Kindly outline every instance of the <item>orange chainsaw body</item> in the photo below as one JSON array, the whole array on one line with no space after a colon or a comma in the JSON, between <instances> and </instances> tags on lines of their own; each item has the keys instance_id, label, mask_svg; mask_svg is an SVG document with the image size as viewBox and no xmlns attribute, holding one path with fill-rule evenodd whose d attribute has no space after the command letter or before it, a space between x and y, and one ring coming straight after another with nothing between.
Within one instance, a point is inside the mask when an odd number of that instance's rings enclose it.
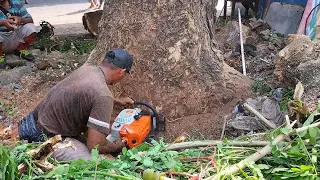
<instances>
[{"instance_id":1,"label":"orange chainsaw body","mask_svg":"<svg viewBox=\"0 0 320 180\"><path fill-rule=\"evenodd\" d=\"M135 120L130 124L124 124L120 131L119 131L121 139L126 141L128 145L129 148L132 148L141 144L146 138L150 133L152 129L151 122L152 120L150 115L142 115L139 119Z\"/></svg>"}]
</instances>

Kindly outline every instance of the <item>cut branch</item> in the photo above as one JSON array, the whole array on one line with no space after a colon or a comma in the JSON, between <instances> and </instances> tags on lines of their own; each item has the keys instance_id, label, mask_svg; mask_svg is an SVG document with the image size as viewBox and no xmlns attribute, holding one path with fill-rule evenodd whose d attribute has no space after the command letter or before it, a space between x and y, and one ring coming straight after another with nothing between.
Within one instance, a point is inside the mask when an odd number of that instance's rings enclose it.
<instances>
[{"instance_id":1,"label":"cut branch","mask_svg":"<svg viewBox=\"0 0 320 180\"><path fill-rule=\"evenodd\" d=\"M42 168L43 168L46 170L50 170L54 168L54 165L53 165L48 162L47 163L47 158L53 150L53 146L59 142L63 141L61 135L56 135L43 143L43 144L40 145L39 148L25 152L33 157L31 158L37 161L36 164ZM19 176L20 176L28 169L28 165L24 163L18 166Z\"/></svg>"},{"instance_id":2,"label":"cut branch","mask_svg":"<svg viewBox=\"0 0 320 180\"><path fill-rule=\"evenodd\" d=\"M271 122L268 120L255 109L253 107L246 103L244 103L243 106L252 113L256 116L265 124L271 128L274 129L276 128L276 125L272 122Z\"/></svg>"},{"instance_id":3,"label":"cut branch","mask_svg":"<svg viewBox=\"0 0 320 180\"><path fill-rule=\"evenodd\" d=\"M224 121L222 130L221 134L220 141L222 141L224 137L225 131L227 120L227 116L224 116Z\"/></svg>"},{"instance_id":4,"label":"cut branch","mask_svg":"<svg viewBox=\"0 0 320 180\"><path fill-rule=\"evenodd\" d=\"M215 175L208 178L206 179L209 180L217 180L224 176L231 175L236 173L241 169L245 168L247 162L255 162L271 152L272 148L272 146L269 141L269 143L265 147L236 164L231 166L227 168ZM287 135L283 134L278 135L273 141L274 146L275 145L284 140L288 135L301 132L308 130L308 128L316 127L320 126L320 122L318 122L305 127L300 128L289 131L291 132ZM289 128L292 128L296 122L295 120L290 126Z\"/></svg>"},{"instance_id":5,"label":"cut branch","mask_svg":"<svg viewBox=\"0 0 320 180\"><path fill-rule=\"evenodd\" d=\"M164 149L169 150L175 150L192 148L199 147L206 147L209 145L216 145L225 143L223 141L213 140L209 140L207 141L199 141L185 142L173 144ZM235 146L254 147L262 147L268 144L270 142L268 141L250 141L252 142L246 141L228 141L227 144L231 146Z\"/></svg>"}]
</instances>

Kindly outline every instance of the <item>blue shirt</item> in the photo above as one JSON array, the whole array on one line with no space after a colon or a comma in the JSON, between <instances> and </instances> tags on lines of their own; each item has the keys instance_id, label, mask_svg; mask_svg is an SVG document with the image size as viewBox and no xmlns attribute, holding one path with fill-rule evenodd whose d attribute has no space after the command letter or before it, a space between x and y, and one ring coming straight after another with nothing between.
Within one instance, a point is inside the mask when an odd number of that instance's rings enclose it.
<instances>
[{"instance_id":1,"label":"blue shirt","mask_svg":"<svg viewBox=\"0 0 320 180\"><path fill-rule=\"evenodd\" d=\"M27 10L23 5L21 0L8 0L10 5L10 9L9 7L8 11L11 15L12 16L17 16L25 18L32 18L30 14L27 11ZM6 14L1 11L0 12L0 20L7 19L7 18ZM8 29L4 26L0 26L0 31L5 31Z\"/></svg>"}]
</instances>

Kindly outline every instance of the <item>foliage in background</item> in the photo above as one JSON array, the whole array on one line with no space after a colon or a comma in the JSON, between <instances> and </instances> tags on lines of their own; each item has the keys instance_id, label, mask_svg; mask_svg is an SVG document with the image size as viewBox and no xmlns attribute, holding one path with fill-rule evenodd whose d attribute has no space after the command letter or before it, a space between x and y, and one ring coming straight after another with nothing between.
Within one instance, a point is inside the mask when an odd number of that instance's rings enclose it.
<instances>
[{"instance_id":1,"label":"foliage in background","mask_svg":"<svg viewBox=\"0 0 320 180\"><path fill-rule=\"evenodd\" d=\"M283 89L283 98L281 102L280 103L280 108L281 112L285 112L287 109L288 101L289 103L292 99L294 93L294 89L292 87L288 87L288 88Z\"/></svg>"},{"instance_id":2,"label":"foliage in background","mask_svg":"<svg viewBox=\"0 0 320 180\"><path fill-rule=\"evenodd\" d=\"M65 52L72 51L73 53L82 55L83 54L89 53L95 48L96 44L96 39L76 39L66 38L61 40L57 39L54 39L50 37L45 36L41 36L43 37L38 38L35 43L32 44L31 48L35 49L39 49L42 51L49 51L47 52L56 51Z\"/></svg>"},{"instance_id":3,"label":"foliage in background","mask_svg":"<svg viewBox=\"0 0 320 180\"><path fill-rule=\"evenodd\" d=\"M259 94L257 95L262 95L268 93L272 90L270 86L266 83L264 79L258 78L258 80L257 78L251 86L251 89L253 92Z\"/></svg>"},{"instance_id":4,"label":"foliage in background","mask_svg":"<svg viewBox=\"0 0 320 180\"><path fill-rule=\"evenodd\" d=\"M16 106L14 104L10 104L6 105L2 102L0 102L0 112L2 110L6 112L8 115L12 117L14 115Z\"/></svg>"}]
</instances>

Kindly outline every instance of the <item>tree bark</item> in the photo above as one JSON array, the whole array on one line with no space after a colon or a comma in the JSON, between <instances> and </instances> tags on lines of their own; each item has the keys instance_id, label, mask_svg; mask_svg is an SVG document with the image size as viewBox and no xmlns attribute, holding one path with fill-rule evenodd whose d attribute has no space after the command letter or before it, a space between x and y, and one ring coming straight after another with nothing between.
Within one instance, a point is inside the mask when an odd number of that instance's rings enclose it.
<instances>
[{"instance_id":1,"label":"tree bark","mask_svg":"<svg viewBox=\"0 0 320 180\"><path fill-rule=\"evenodd\" d=\"M104 11L99 26L98 44L88 59L87 64L96 65L101 62L106 51L111 48L116 47L120 47L129 51L134 57L133 73L120 83L113 88L114 96L121 96L128 95L137 100L146 101L156 106L157 110L164 112L169 119L195 114L207 113L220 108L224 101L232 101L234 95L229 95L235 92L231 89L226 88L227 84L224 81L224 67L223 58L220 51L216 49L214 26L217 0L107 0L105 4Z\"/></svg>"}]
</instances>

